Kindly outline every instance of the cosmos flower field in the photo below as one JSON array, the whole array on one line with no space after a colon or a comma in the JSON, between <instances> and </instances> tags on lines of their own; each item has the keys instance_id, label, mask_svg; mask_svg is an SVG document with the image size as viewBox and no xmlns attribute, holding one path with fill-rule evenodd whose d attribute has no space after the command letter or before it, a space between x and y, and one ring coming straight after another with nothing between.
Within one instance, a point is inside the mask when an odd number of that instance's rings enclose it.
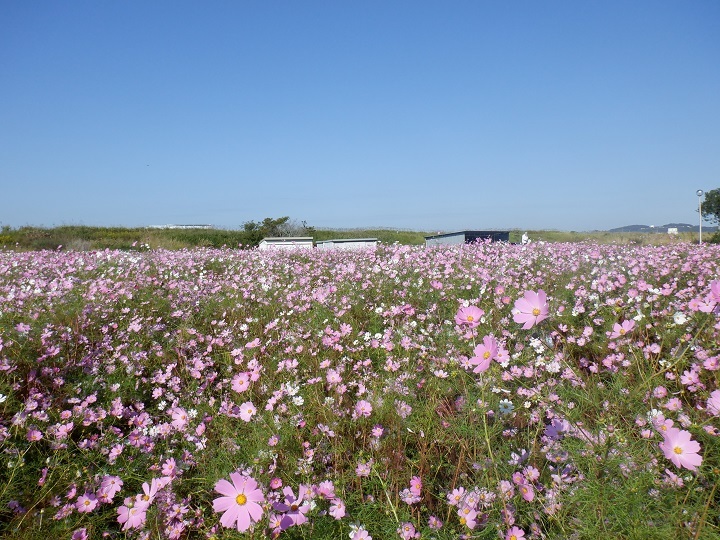
<instances>
[{"instance_id":1,"label":"cosmos flower field","mask_svg":"<svg viewBox=\"0 0 720 540\"><path fill-rule=\"evenodd\" d=\"M450 247L379 246L375 251L266 252L238 249L166 251L0 252L0 536L10 538L349 538L353 539L468 538L720 538L720 247L685 244L657 247L569 244L480 244Z\"/></svg>"}]
</instances>

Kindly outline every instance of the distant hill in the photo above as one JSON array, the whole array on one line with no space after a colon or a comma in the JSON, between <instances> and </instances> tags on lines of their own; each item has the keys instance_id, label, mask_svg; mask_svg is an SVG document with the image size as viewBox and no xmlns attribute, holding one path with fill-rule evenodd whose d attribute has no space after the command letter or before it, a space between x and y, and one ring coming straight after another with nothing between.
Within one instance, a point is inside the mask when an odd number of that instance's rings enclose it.
<instances>
[{"instance_id":1,"label":"distant hill","mask_svg":"<svg viewBox=\"0 0 720 540\"><path fill-rule=\"evenodd\" d=\"M669 228L676 228L678 232L699 232L699 226L685 223L670 223L659 226L637 225L629 225L622 227L611 229L607 232L629 232L652 233L667 233ZM703 232L714 232L718 230L718 226L703 226Z\"/></svg>"}]
</instances>

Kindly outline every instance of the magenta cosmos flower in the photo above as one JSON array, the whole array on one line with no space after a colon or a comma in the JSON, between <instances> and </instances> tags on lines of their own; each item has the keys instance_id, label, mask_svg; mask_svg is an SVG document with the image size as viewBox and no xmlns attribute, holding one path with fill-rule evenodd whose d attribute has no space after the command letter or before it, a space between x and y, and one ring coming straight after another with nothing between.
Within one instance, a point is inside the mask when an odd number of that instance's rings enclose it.
<instances>
[{"instance_id":1,"label":"magenta cosmos flower","mask_svg":"<svg viewBox=\"0 0 720 540\"><path fill-rule=\"evenodd\" d=\"M515 322L523 325L522 329L529 329L548 317L548 309L546 293L541 289L536 292L532 291L526 291L523 297L517 300L514 305L513 313Z\"/></svg>"},{"instance_id":2,"label":"magenta cosmos flower","mask_svg":"<svg viewBox=\"0 0 720 540\"><path fill-rule=\"evenodd\" d=\"M456 324L461 325L465 325L473 328L479 325L484 314L483 310L476 306L470 306L466 307L461 307L456 314L455 319Z\"/></svg>"},{"instance_id":3,"label":"magenta cosmos flower","mask_svg":"<svg viewBox=\"0 0 720 540\"><path fill-rule=\"evenodd\" d=\"M213 509L217 512L224 512L220 519L221 525L230 528L236 525L239 532L247 531L253 522L258 522L262 516L264 510L260 504L265 501L264 496L255 479L235 473L230 474L231 483L224 479L219 480L215 486L215 490L224 496L213 500Z\"/></svg>"},{"instance_id":4,"label":"magenta cosmos flower","mask_svg":"<svg viewBox=\"0 0 720 540\"><path fill-rule=\"evenodd\" d=\"M691 433L685 430L681 430L677 428L670 428L663 434L664 440L659 446L664 453L666 458L673 462L678 467L684 467L692 471L696 470L698 466L702 463L702 458L698 453L701 444L691 439Z\"/></svg>"}]
</instances>

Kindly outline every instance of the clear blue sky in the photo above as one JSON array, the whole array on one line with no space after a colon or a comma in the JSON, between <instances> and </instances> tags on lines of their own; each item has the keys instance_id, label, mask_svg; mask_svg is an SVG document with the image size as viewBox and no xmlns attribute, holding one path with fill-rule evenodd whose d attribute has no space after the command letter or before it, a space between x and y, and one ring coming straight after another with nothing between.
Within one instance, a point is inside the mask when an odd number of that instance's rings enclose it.
<instances>
[{"instance_id":1,"label":"clear blue sky","mask_svg":"<svg viewBox=\"0 0 720 540\"><path fill-rule=\"evenodd\" d=\"M692 1L489 1L323 1L23 1L0 0L0 224L13 226L74 224L116 226L204 223L235 229L247 221L286 215L317 227L385 226L429 231L471 228L593 230L633 224L698 223L696 190L720 188L720 1Z\"/></svg>"}]
</instances>

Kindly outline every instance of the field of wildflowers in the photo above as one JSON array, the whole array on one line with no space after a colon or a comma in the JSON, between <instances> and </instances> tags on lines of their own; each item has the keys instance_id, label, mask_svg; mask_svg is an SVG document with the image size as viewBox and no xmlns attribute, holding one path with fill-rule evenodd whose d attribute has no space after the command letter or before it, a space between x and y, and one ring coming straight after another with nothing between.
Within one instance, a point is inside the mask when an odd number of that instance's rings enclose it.
<instances>
[{"instance_id":1,"label":"field of wildflowers","mask_svg":"<svg viewBox=\"0 0 720 540\"><path fill-rule=\"evenodd\" d=\"M73 252L0 252L0 536L11 538L316 538L327 539L720 538L720 377L720 247L683 244L660 247L536 243L524 245L484 244L429 249L395 245L362 252L267 252L221 249Z\"/></svg>"}]
</instances>

